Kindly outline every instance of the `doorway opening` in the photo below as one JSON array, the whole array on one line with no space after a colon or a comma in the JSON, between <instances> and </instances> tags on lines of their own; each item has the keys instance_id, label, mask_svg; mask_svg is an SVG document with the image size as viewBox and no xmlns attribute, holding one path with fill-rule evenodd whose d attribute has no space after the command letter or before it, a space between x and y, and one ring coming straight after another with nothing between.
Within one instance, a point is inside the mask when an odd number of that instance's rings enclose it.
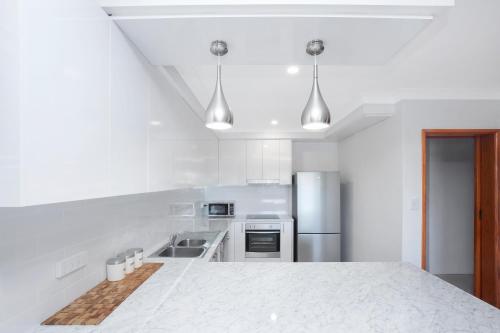
<instances>
[{"instance_id":1,"label":"doorway opening","mask_svg":"<svg viewBox=\"0 0 500 333\"><path fill-rule=\"evenodd\" d=\"M427 234L427 270L433 274L473 295L474 234L474 138L467 137L461 138L450 138L436 137L427 139L427 219L428 223Z\"/></svg>"},{"instance_id":2,"label":"doorway opening","mask_svg":"<svg viewBox=\"0 0 500 333\"><path fill-rule=\"evenodd\" d=\"M422 130L422 199L422 268L450 283L474 295L495 306L500 307L500 236L499 209L500 147L500 129L490 130Z\"/></svg>"}]
</instances>

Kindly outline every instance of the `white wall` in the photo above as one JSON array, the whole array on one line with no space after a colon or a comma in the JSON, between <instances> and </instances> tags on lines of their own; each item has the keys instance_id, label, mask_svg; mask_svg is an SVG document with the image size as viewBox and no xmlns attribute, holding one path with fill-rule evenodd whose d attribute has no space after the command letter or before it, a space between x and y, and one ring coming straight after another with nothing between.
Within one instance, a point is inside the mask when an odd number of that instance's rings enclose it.
<instances>
[{"instance_id":1,"label":"white wall","mask_svg":"<svg viewBox=\"0 0 500 333\"><path fill-rule=\"evenodd\" d=\"M409 100L400 102L396 106L397 113L391 118L375 126L364 130L344 140L339 143L339 156L341 176L346 184L343 190L345 198L343 204L343 228L345 232L344 251L347 260L384 260L390 258L400 258L404 261L420 266L421 260L421 181L422 177L421 154L421 129L458 128L500 128L500 101L476 100ZM393 230L401 230L400 235L385 233ZM400 250L393 247L396 243L402 244ZM370 229L374 222L379 228ZM372 230L373 234L369 235L365 230ZM382 239L389 239L388 246Z\"/></svg>"},{"instance_id":2,"label":"white wall","mask_svg":"<svg viewBox=\"0 0 500 333\"><path fill-rule=\"evenodd\" d=\"M404 101L398 104L397 109L402 115L403 171L403 196L402 259L420 267L421 255L421 177L422 173L421 156L421 130L436 128L500 128L500 101L432 100L424 101Z\"/></svg>"},{"instance_id":3,"label":"white wall","mask_svg":"<svg viewBox=\"0 0 500 333\"><path fill-rule=\"evenodd\" d=\"M19 9L17 0L4 0L0 2L0 122L0 203L11 205L17 202L19 195L19 148L20 146L18 128L19 130L19 116L17 112L18 108L19 80L18 74L20 69L19 64Z\"/></svg>"},{"instance_id":4,"label":"white wall","mask_svg":"<svg viewBox=\"0 0 500 333\"><path fill-rule=\"evenodd\" d=\"M427 210L428 231L427 238L427 254L428 270L434 274L473 274L474 236L474 138L434 138L428 140L427 153L428 180L427 187L427 197L428 201Z\"/></svg>"},{"instance_id":5,"label":"white wall","mask_svg":"<svg viewBox=\"0 0 500 333\"><path fill-rule=\"evenodd\" d=\"M149 64L94 1L78 0L74 1L54 0L42 1L26 0L18 7L18 2L7 1L5 19L1 24L8 36L0 44L9 51L2 55L0 63L7 75L2 80L2 92L9 96L2 103L1 127L8 123L8 128L1 131L0 156L0 193L0 206L22 206L164 190L217 183L217 140L156 69Z\"/></svg>"},{"instance_id":6,"label":"white wall","mask_svg":"<svg viewBox=\"0 0 500 333\"><path fill-rule=\"evenodd\" d=\"M401 118L398 114L389 119L343 140L339 145L339 155L341 179L342 243L342 256L344 261L397 261L401 259L401 229L402 207L401 197L402 192L401 183Z\"/></svg>"},{"instance_id":7,"label":"white wall","mask_svg":"<svg viewBox=\"0 0 500 333\"><path fill-rule=\"evenodd\" d=\"M283 185L251 185L247 186L231 186L209 187L206 190L206 197L207 201L235 201L235 215L243 215L255 213L259 213L263 214L270 213L291 215L291 186Z\"/></svg>"},{"instance_id":8,"label":"white wall","mask_svg":"<svg viewBox=\"0 0 500 333\"><path fill-rule=\"evenodd\" d=\"M302 171L338 171L338 145L334 142L293 142L293 172Z\"/></svg>"},{"instance_id":9,"label":"white wall","mask_svg":"<svg viewBox=\"0 0 500 333\"><path fill-rule=\"evenodd\" d=\"M0 208L0 234L2 238L0 242L0 332L18 333L30 331L41 322L79 296L105 279L105 260L130 247L143 247L148 254L162 243L166 243L171 233L191 229L194 220L169 216L169 205L176 202L192 202L204 199L204 191L187 189L108 198L19 208ZM55 262L85 250L90 258L87 266L60 279L55 278Z\"/></svg>"}]
</instances>

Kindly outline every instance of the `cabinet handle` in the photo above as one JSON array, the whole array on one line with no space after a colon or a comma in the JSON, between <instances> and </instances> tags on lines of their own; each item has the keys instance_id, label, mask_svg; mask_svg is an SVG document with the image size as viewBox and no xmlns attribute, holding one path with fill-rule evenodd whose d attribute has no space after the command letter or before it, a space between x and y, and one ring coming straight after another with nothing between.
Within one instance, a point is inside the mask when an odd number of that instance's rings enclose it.
<instances>
[{"instance_id":1,"label":"cabinet handle","mask_svg":"<svg viewBox=\"0 0 500 333\"><path fill-rule=\"evenodd\" d=\"M241 233L243 233L243 224L240 224Z\"/></svg>"}]
</instances>

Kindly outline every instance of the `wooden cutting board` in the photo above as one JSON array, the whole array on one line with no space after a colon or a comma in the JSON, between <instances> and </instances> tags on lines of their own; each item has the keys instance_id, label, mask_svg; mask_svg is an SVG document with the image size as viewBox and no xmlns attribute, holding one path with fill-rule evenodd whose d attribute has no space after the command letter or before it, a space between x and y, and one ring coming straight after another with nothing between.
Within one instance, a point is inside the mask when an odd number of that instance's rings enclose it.
<instances>
[{"instance_id":1,"label":"wooden cutting board","mask_svg":"<svg viewBox=\"0 0 500 333\"><path fill-rule=\"evenodd\" d=\"M71 303L43 322L42 325L96 325L100 323L134 291L147 279L161 267L164 263L147 263L127 276L122 280L114 282L104 281Z\"/></svg>"}]
</instances>

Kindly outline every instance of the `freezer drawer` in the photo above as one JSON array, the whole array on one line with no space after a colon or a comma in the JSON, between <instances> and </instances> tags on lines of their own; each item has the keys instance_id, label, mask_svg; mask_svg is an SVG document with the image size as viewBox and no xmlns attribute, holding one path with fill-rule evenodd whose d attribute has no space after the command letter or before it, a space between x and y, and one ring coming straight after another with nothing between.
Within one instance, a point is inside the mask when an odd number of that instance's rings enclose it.
<instances>
[{"instance_id":1,"label":"freezer drawer","mask_svg":"<svg viewBox=\"0 0 500 333\"><path fill-rule=\"evenodd\" d=\"M341 258L340 256L341 234L297 234L297 261L302 262L338 262Z\"/></svg>"}]
</instances>

